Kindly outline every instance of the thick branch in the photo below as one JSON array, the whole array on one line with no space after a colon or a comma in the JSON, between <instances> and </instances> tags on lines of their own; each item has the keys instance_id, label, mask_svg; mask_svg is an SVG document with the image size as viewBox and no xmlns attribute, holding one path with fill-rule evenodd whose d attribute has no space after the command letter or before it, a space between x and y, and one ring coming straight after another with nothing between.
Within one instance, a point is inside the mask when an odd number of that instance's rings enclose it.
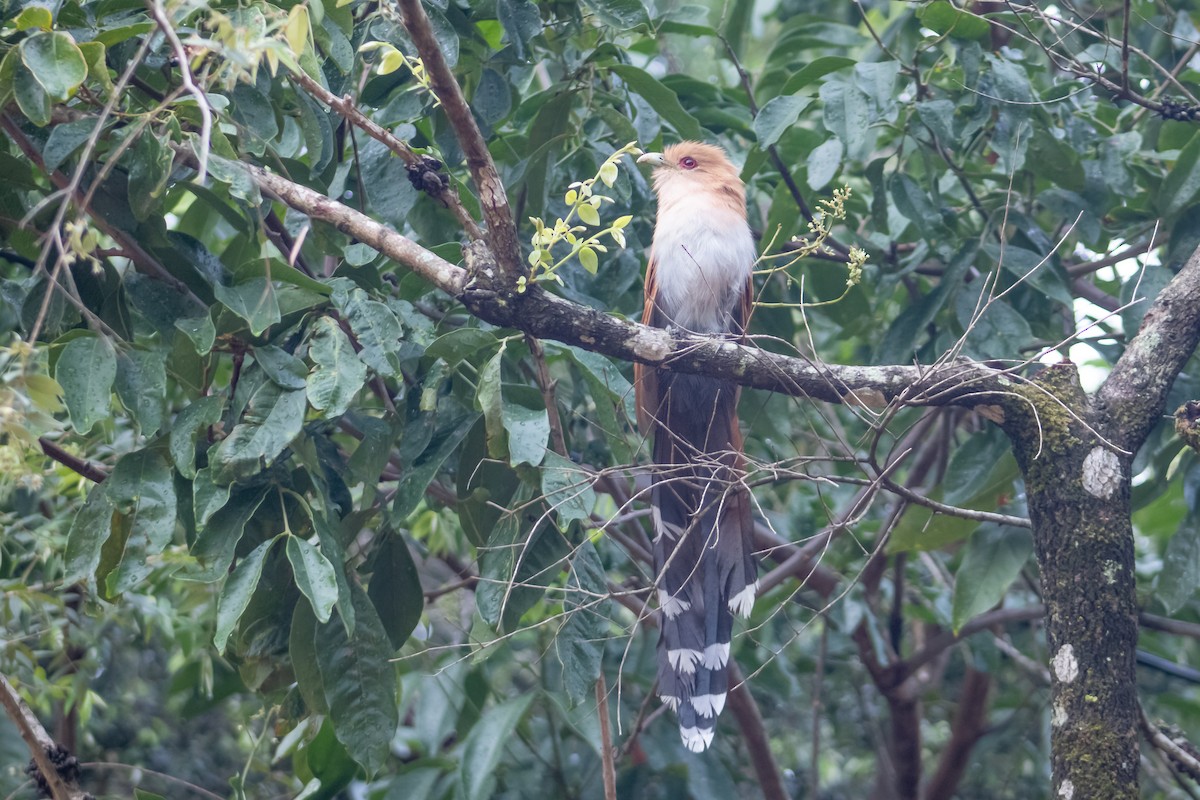
<instances>
[{"instance_id":1,"label":"thick branch","mask_svg":"<svg viewBox=\"0 0 1200 800\"><path fill-rule=\"evenodd\" d=\"M468 270L450 263L379 222L328 197L261 168L244 165L259 187L294 209L328 223L409 268L434 285L462 301L472 313L484 321L621 359L651 364L667 370L724 378L745 386L835 403L881 406L895 400L920 406L1000 404L1013 395L1013 377L976 362L960 361L932 368L912 366L852 366L828 365L768 352L726 340L645 326L558 298L535 286L522 294L507 289L488 248L477 242L467 246L467 260L475 283L490 283L496 289L468 286ZM191 151L180 149L195 164Z\"/></svg>"},{"instance_id":2,"label":"thick branch","mask_svg":"<svg viewBox=\"0 0 1200 800\"><path fill-rule=\"evenodd\" d=\"M261 189L274 196L287 205L313 218L324 221L396 261L405 265L437 287L453 295L459 295L466 283L466 274L463 269L448 262L399 233L355 210L308 188L256 166L243 165ZM194 164L195 156L190 150L180 149L185 158Z\"/></svg>"},{"instance_id":3,"label":"thick branch","mask_svg":"<svg viewBox=\"0 0 1200 800\"><path fill-rule=\"evenodd\" d=\"M488 227L487 238L503 272L514 280L525 271L515 226L504 187L483 137L441 50L420 0L398 0L404 23L425 67L433 93L437 96L453 128L479 193L480 204Z\"/></svg>"},{"instance_id":4,"label":"thick branch","mask_svg":"<svg viewBox=\"0 0 1200 800\"><path fill-rule=\"evenodd\" d=\"M1196 248L1174 279L1162 290L1147 311L1137 335L1132 339L1097 394L1096 410L1104 421L1102 431L1113 442L1131 452L1137 450L1162 412L1167 393L1175 379L1200 342L1200 248Z\"/></svg>"},{"instance_id":5,"label":"thick branch","mask_svg":"<svg viewBox=\"0 0 1200 800\"><path fill-rule=\"evenodd\" d=\"M51 760L50 753L56 749L56 745L39 721L4 675L0 675L0 704L19 731L50 791L53 800L83 800L89 796L64 780Z\"/></svg>"}]
</instances>

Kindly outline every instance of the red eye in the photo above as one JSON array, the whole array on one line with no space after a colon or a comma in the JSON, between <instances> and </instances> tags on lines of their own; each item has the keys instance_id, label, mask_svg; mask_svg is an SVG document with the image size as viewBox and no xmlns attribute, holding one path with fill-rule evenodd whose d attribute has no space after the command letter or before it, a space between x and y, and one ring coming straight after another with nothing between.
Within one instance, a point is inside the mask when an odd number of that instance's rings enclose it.
<instances>
[{"instance_id":1,"label":"red eye","mask_svg":"<svg viewBox=\"0 0 1200 800\"><path fill-rule=\"evenodd\" d=\"M692 156L686 156L680 159L679 164L681 168L689 170L694 168L697 166L697 162Z\"/></svg>"}]
</instances>

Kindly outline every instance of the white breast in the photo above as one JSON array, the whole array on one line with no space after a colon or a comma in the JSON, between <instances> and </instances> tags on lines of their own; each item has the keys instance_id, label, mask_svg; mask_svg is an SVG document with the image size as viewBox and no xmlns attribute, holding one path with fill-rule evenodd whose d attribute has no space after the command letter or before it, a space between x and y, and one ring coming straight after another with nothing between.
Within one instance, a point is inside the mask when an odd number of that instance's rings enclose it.
<instances>
[{"instance_id":1,"label":"white breast","mask_svg":"<svg viewBox=\"0 0 1200 800\"><path fill-rule=\"evenodd\" d=\"M656 262L659 305L678 326L694 332L707 333L723 332L730 330L730 315L744 289L756 258L755 246L748 224L741 216L724 209L714 211L712 204L703 198L683 198L671 203L668 211L659 213L653 245Z\"/></svg>"}]
</instances>

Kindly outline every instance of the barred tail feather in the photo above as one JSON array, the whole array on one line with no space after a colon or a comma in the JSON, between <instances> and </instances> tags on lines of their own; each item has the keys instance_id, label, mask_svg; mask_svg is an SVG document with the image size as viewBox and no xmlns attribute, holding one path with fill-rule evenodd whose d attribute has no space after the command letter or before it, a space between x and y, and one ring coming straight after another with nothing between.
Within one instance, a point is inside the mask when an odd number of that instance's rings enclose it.
<instances>
[{"instance_id":1,"label":"barred tail feather","mask_svg":"<svg viewBox=\"0 0 1200 800\"><path fill-rule=\"evenodd\" d=\"M748 616L755 594L757 565L751 549L752 521L748 491L742 483L741 444L735 413L738 390L733 384L703 377L658 373L657 379L661 402L657 410L653 451L656 470L650 495L655 528L654 553L661 628L658 650L658 694L677 713L682 741L692 752L701 752L711 744L717 717L724 708L728 689L728 665L734 616Z\"/></svg>"}]
</instances>

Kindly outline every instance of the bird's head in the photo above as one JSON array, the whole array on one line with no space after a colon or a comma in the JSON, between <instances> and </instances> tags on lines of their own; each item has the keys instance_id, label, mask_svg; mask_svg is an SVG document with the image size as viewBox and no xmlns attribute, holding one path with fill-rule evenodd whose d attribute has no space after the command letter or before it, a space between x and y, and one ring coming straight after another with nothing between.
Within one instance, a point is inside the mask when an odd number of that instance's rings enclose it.
<instances>
[{"instance_id":1,"label":"bird's head","mask_svg":"<svg viewBox=\"0 0 1200 800\"><path fill-rule=\"evenodd\" d=\"M637 158L638 163L653 164L653 185L660 202L660 211L678 201L704 193L710 193L715 204L725 205L744 216L745 190L737 169L720 147L700 142L685 141L665 147L662 153L648 152Z\"/></svg>"}]
</instances>

